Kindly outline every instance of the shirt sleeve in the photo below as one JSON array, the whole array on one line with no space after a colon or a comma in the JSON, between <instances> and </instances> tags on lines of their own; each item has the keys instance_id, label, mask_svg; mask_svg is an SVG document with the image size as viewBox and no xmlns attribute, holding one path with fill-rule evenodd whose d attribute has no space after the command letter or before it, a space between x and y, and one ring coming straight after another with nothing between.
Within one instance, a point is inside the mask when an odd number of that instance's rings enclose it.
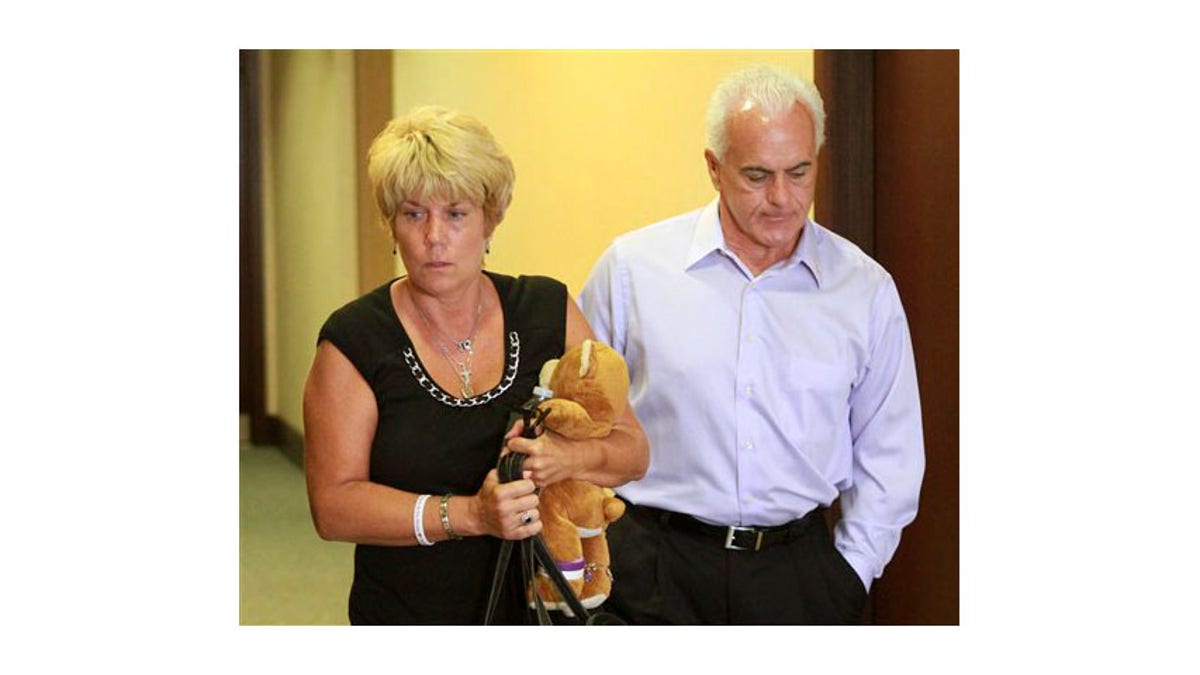
<instances>
[{"instance_id":1,"label":"shirt sleeve","mask_svg":"<svg viewBox=\"0 0 1200 675\"><path fill-rule=\"evenodd\" d=\"M318 345L323 341L328 341L342 353L369 384L373 384L374 362L370 340L370 332L363 329L362 313L357 305L350 303L334 312L330 315L320 329L317 340Z\"/></svg>"},{"instance_id":2,"label":"shirt sleeve","mask_svg":"<svg viewBox=\"0 0 1200 675\"><path fill-rule=\"evenodd\" d=\"M597 262L584 286L579 298L582 311L588 320L597 340L606 344L622 355L626 355L624 302L625 298L623 277L618 262L615 244L608 248Z\"/></svg>"},{"instance_id":3,"label":"shirt sleeve","mask_svg":"<svg viewBox=\"0 0 1200 675\"><path fill-rule=\"evenodd\" d=\"M879 577L898 546L901 530L915 518L925 462L922 423L914 359L908 325L894 282L889 275L876 293L871 321L872 335L869 359L860 380L853 388L850 401L850 422L853 447L852 483L841 495L842 518L836 527L835 544L869 591L872 580Z\"/></svg>"}]
</instances>

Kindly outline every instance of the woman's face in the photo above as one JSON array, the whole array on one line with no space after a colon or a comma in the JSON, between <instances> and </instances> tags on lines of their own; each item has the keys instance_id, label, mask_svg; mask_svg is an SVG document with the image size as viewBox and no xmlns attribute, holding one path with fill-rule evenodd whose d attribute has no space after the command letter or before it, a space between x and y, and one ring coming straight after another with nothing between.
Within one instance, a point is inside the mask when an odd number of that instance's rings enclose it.
<instances>
[{"instance_id":1,"label":"woman's face","mask_svg":"<svg viewBox=\"0 0 1200 675\"><path fill-rule=\"evenodd\" d=\"M414 198L401 203L392 223L393 235L410 279L420 290L433 295L447 294L462 288L477 277L481 269L487 238L494 228L489 227L483 209L470 201L446 201L435 198Z\"/></svg>"}]
</instances>

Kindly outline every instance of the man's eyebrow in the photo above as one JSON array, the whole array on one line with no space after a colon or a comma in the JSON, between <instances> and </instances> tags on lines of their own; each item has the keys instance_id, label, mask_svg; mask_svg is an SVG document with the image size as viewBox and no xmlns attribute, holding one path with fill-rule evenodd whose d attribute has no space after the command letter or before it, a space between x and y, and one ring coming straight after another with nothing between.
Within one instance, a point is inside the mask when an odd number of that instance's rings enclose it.
<instances>
[{"instance_id":1,"label":"man's eyebrow","mask_svg":"<svg viewBox=\"0 0 1200 675\"><path fill-rule=\"evenodd\" d=\"M749 165L740 168L739 172L758 172L770 174L775 173L774 170L755 165ZM806 169L812 167L812 162L807 160L801 162L794 166L783 170L788 173L794 172L802 169Z\"/></svg>"}]
</instances>

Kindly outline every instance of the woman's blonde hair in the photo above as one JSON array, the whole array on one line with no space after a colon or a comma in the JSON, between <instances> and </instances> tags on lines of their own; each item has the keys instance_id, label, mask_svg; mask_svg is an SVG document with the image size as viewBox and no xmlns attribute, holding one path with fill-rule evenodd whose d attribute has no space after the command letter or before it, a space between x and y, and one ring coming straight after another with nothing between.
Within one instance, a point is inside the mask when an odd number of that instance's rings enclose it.
<instances>
[{"instance_id":1,"label":"woman's blonde hair","mask_svg":"<svg viewBox=\"0 0 1200 675\"><path fill-rule=\"evenodd\" d=\"M467 199L483 209L489 228L500 223L511 201L515 172L511 161L484 125L471 116L438 106L422 106L390 121L372 143L368 153L368 171L382 222L389 230L400 205L406 200L433 197L455 201Z\"/></svg>"}]
</instances>

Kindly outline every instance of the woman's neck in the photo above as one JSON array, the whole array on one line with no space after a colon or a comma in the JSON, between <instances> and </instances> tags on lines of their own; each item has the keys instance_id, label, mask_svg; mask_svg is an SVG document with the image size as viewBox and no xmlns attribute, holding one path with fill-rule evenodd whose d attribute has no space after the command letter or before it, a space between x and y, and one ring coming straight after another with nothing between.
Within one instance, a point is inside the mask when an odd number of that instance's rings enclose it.
<instances>
[{"instance_id":1,"label":"woman's neck","mask_svg":"<svg viewBox=\"0 0 1200 675\"><path fill-rule=\"evenodd\" d=\"M477 316L485 304L485 277L481 273L470 282L455 290L443 293L432 293L419 288L409 280L403 285L418 314L422 314L440 330L455 337L469 333L475 324Z\"/></svg>"}]
</instances>

